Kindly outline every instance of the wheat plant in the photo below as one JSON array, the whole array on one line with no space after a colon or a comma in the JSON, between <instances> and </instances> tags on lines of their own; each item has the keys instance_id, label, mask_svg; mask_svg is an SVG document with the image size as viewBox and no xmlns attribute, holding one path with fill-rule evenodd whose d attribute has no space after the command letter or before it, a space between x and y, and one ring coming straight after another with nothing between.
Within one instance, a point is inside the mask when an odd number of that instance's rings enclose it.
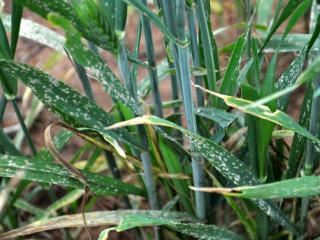
<instances>
[{"instance_id":1,"label":"wheat plant","mask_svg":"<svg viewBox=\"0 0 320 240\"><path fill-rule=\"evenodd\" d=\"M319 127L320 67L320 3L316 0L247 0L229 1L237 15L239 23L215 28L218 8L225 5L223 0L20 0L0 1L0 79L2 96L0 100L0 239L16 239L22 237L70 239L113 239L114 232L128 232L122 239L311 239L320 236L319 213L320 178L319 173L320 131ZM39 66L32 66L17 60L16 56L22 36L52 49L53 53ZM64 57L71 62L82 87L82 93L47 73ZM56 119L42 130L45 147L39 148L30 129L45 107ZM12 135L2 123L10 108L15 114L19 127ZM96 104L97 96L92 85L98 85L110 98L112 108ZM67 157L62 150L75 138L82 138L84 144ZM111 198L116 199L121 207L107 211L98 207L100 202L107 202ZM298 97L304 100L295 111L300 117L296 121L290 114L293 100ZM41 24L22 17L26 10L43 18ZM301 22L307 23L308 32L304 34L293 33L293 29ZM229 29L237 33L236 39L218 42L220 35L227 36ZM294 56L285 68L278 64L291 52ZM44 206L37 206L39 196L43 191L47 195ZM172 99L165 99L160 88L164 84ZM162 38L159 57L159 42L155 43L155 35ZM136 16L133 29L129 21L132 15ZM106 60L106 55L114 60L116 67ZM135 40L132 47L128 43L128 37ZM10 11L1 11L5 3Z\"/></svg>"}]
</instances>

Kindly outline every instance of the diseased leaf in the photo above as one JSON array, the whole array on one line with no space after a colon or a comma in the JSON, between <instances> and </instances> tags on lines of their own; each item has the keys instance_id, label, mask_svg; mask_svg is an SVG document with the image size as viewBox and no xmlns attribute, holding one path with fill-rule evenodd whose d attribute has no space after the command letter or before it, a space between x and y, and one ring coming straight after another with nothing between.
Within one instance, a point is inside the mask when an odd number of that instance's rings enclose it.
<instances>
[{"instance_id":1,"label":"diseased leaf","mask_svg":"<svg viewBox=\"0 0 320 240\"><path fill-rule=\"evenodd\" d=\"M59 15L69 20L72 24L81 34L85 38L86 38L101 47L114 53L116 46L113 44L116 40L113 39L115 34L114 32L115 30L113 25L109 30L113 33L106 33L103 27L103 23L98 20L100 20L97 16L102 8L97 5L96 1L89 1L84 3L82 2L80 6L84 10L91 10L91 12L87 12L91 16L87 15L86 17L90 17L90 21L81 15L81 11L77 11L79 6L76 1L73 1L74 6L70 5L66 1L62 0L54 0L56 1L48 0L13 0L21 5L26 7L40 15L45 18L47 18L49 13L54 13ZM89 8L88 4L92 4Z\"/></svg>"},{"instance_id":2,"label":"diseased leaf","mask_svg":"<svg viewBox=\"0 0 320 240\"><path fill-rule=\"evenodd\" d=\"M307 139L301 135L294 133L294 137L292 143L289 156L288 165L287 178L291 178L295 177L298 173L298 170L302 160L303 160L303 156ZM311 111L312 102L313 94L313 88L311 83L309 83L308 86L301 109L300 115L299 122L300 125L307 129L309 128Z\"/></svg>"},{"instance_id":3,"label":"diseased leaf","mask_svg":"<svg viewBox=\"0 0 320 240\"><path fill-rule=\"evenodd\" d=\"M71 175L69 171L59 164L53 163L46 161L6 155L0 155L0 176L5 177L16 177L27 180L58 185L71 188L82 189L84 188L83 183ZM115 179L108 177L83 171L83 173L87 179L90 190L98 195L117 196L121 196L131 194L143 196L146 195L144 191L138 188Z\"/></svg>"},{"instance_id":4,"label":"diseased leaf","mask_svg":"<svg viewBox=\"0 0 320 240\"><path fill-rule=\"evenodd\" d=\"M289 198L298 198L305 197L316 196L320 194L320 176L306 176L304 177L287 180L284 180L277 182L255 186L247 186L232 188L192 188L193 190L200 191L221 193L230 196L238 197L242 198L259 199Z\"/></svg>"},{"instance_id":5,"label":"diseased leaf","mask_svg":"<svg viewBox=\"0 0 320 240\"><path fill-rule=\"evenodd\" d=\"M221 146L210 140L193 133L173 123L155 116L144 116L115 124L107 128L109 129L113 129L121 127L140 124L157 125L176 129L180 131L194 143L194 147L196 152L204 157L227 179L236 185L256 185L260 183L253 175L249 167ZM267 215L293 232L297 232L294 226L281 211L277 208L275 204L271 202L258 199L253 202Z\"/></svg>"},{"instance_id":6,"label":"diseased leaf","mask_svg":"<svg viewBox=\"0 0 320 240\"><path fill-rule=\"evenodd\" d=\"M301 51L299 54L281 76L275 85L276 91L279 91L291 86L295 83L295 81L301 73L302 71L303 63L304 63L307 51L306 52L307 48L306 45ZM290 95L289 94L278 98L277 103L278 109L284 111L286 110Z\"/></svg>"},{"instance_id":7,"label":"diseased leaf","mask_svg":"<svg viewBox=\"0 0 320 240\"><path fill-rule=\"evenodd\" d=\"M226 104L237 109L246 113L269 121L277 124L285 128L293 131L311 140L318 145L320 144L320 139L319 139L313 135L307 130L301 126L288 115L285 113L279 110L272 112L269 107L262 105L255 107L251 107L254 102L247 100L235 97L219 94L205 89L197 85L195 86L199 88L224 100ZM320 73L320 68L319 71Z\"/></svg>"},{"instance_id":8,"label":"diseased leaf","mask_svg":"<svg viewBox=\"0 0 320 240\"><path fill-rule=\"evenodd\" d=\"M237 117L237 115L215 108L204 107L200 107L196 109L195 114L202 117L213 120L215 122L221 126L223 128L227 128Z\"/></svg>"},{"instance_id":9,"label":"diseased leaf","mask_svg":"<svg viewBox=\"0 0 320 240\"><path fill-rule=\"evenodd\" d=\"M240 37L237 41L233 51L226 71L219 89L219 93L229 95L234 95L237 89L237 80L236 82L239 73L242 56L244 50L246 37L244 35ZM219 99L218 102L218 108L221 108L226 109L225 105L221 99Z\"/></svg>"},{"instance_id":10,"label":"diseased leaf","mask_svg":"<svg viewBox=\"0 0 320 240\"><path fill-rule=\"evenodd\" d=\"M67 39L65 46L67 50L74 59L84 67L87 67L90 71L89 75L90 75L102 84L106 92L116 101L122 102L126 106L132 111L137 114L141 116L142 111L136 101L131 96L129 92L123 85L111 70L100 57L96 55L91 51L85 47L81 41L81 37L77 31L64 19L56 15L50 14L49 16L49 20L60 26L65 30Z\"/></svg>"},{"instance_id":11,"label":"diseased leaf","mask_svg":"<svg viewBox=\"0 0 320 240\"><path fill-rule=\"evenodd\" d=\"M120 222L123 216L137 215L150 216L160 216L178 220L181 221L191 221L195 220L188 215L184 213L178 212L168 212L164 213L161 211L132 210L131 210L119 210L115 211L104 211L85 213L86 220L88 227L92 227L110 225L118 225ZM84 223L82 214L75 214L71 215L66 215L47 219L39 220L35 222L20 228L16 229L0 234L0 239L16 239L17 237L55 229L67 228L84 227Z\"/></svg>"},{"instance_id":12,"label":"diseased leaf","mask_svg":"<svg viewBox=\"0 0 320 240\"><path fill-rule=\"evenodd\" d=\"M243 239L243 238L228 230L214 225L209 225L198 223L182 223L177 219L168 217L156 216L138 214L136 215L124 215L121 220L120 224L114 228L107 229L101 233L98 240L104 240L108 238L108 234L111 230L115 230L119 232L127 230L135 227L154 226L160 226L162 225L187 235L195 237L198 239L215 240L239 240Z\"/></svg>"},{"instance_id":13,"label":"diseased leaf","mask_svg":"<svg viewBox=\"0 0 320 240\"><path fill-rule=\"evenodd\" d=\"M108 114L93 102L62 82L54 79L53 77L25 64L21 64L11 61L1 61L0 63L2 71L22 82L29 87L40 100L44 103L46 107L54 113L61 119L68 124L76 128L90 129L96 136L97 131L102 137L108 138L108 135L115 139L122 139L122 141L130 144L134 147L138 147L138 144L130 136L128 132L123 129L119 132L107 132L104 127L114 123L113 117Z\"/></svg>"},{"instance_id":14,"label":"diseased leaf","mask_svg":"<svg viewBox=\"0 0 320 240\"><path fill-rule=\"evenodd\" d=\"M310 34L301 34L291 33L293 34L288 34L286 38L284 39L283 40L283 35L279 34L275 34L264 49L264 53L270 53L278 51L279 52L299 52L303 49L310 39L312 35ZM319 50L318 44L319 46L319 41L318 39L310 51L315 52ZM281 46L279 46L279 45L281 41Z\"/></svg>"},{"instance_id":15,"label":"diseased leaf","mask_svg":"<svg viewBox=\"0 0 320 240\"><path fill-rule=\"evenodd\" d=\"M290 95L287 95L299 87L303 84L313 80L313 77L320 73L320 59L315 61L300 75L303 65L304 61L317 39L320 33L320 13L317 18L315 29L311 37L305 47L301 51L300 53L282 75L279 80L276 84L276 92L270 95L255 102L251 107L255 107L266 103L274 99L278 99L278 110L286 111L287 106Z\"/></svg>"}]
</instances>

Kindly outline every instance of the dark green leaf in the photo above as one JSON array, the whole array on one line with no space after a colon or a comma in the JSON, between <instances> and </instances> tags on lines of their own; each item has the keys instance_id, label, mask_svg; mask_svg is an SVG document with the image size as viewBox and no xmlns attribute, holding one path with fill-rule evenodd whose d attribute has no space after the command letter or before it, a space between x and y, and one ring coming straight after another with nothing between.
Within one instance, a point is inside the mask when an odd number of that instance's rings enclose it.
<instances>
[{"instance_id":1,"label":"dark green leaf","mask_svg":"<svg viewBox=\"0 0 320 240\"><path fill-rule=\"evenodd\" d=\"M33 181L58 185L79 189L84 189L83 183L71 175L70 172L61 165L41 160L30 159L25 157L20 157L5 155L0 155L0 169L1 167L0 175L3 177L17 177L28 180ZM144 191L133 186L111 178L87 172L83 172L88 181L88 185L91 191L99 195L106 195L119 196L131 194L144 196Z\"/></svg>"}]
</instances>

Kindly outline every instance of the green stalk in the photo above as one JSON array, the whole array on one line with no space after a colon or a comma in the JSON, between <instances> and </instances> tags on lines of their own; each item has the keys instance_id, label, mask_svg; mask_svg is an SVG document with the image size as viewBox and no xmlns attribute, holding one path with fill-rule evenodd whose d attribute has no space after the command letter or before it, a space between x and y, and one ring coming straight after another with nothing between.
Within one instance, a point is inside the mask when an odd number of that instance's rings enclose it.
<instances>
[{"instance_id":1,"label":"green stalk","mask_svg":"<svg viewBox=\"0 0 320 240\"><path fill-rule=\"evenodd\" d=\"M144 126L138 125L137 127L141 145L142 151L140 155L142 162L144 174L143 172L143 178L147 190L149 205L152 210L158 210L159 208L157 194L154 181L153 182L152 166L147 135L147 132ZM134 85L133 80L130 73L127 56L126 51L123 38L119 43L119 54L118 63L120 71L125 83L128 87L129 90L132 97L138 101L137 93L132 90L135 89ZM161 233L158 227L155 227L155 235L156 239L161 239Z\"/></svg>"},{"instance_id":2,"label":"green stalk","mask_svg":"<svg viewBox=\"0 0 320 240\"><path fill-rule=\"evenodd\" d=\"M193 65L196 67L200 67L199 54L198 44L196 28L195 24L194 13L192 7L193 6L187 6L187 15L189 32L191 44L191 48ZM204 106L204 98L203 91L198 88L196 90L197 101L198 107L200 106ZM202 77L200 76L195 76L195 80L196 84L202 86Z\"/></svg>"},{"instance_id":3,"label":"green stalk","mask_svg":"<svg viewBox=\"0 0 320 240\"><path fill-rule=\"evenodd\" d=\"M252 26L251 28L252 23L251 18L251 2L250 0L246 0L245 4L246 8L246 19L247 23L249 23L248 29L247 32L247 56L249 60L251 56L251 34Z\"/></svg>"},{"instance_id":4,"label":"green stalk","mask_svg":"<svg viewBox=\"0 0 320 240\"><path fill-rule=\"evenodd\" d=\"M149 73L153 98L155 111L155 115L162 117L163 115L162 102L159 89L159 82L157 74L156 64L155 60L152 33L150 25L150 23L147 17L143 15L141 15L145 41L146 45L147 61L148 59L149 69ZM147 5L147 4L146 0L140 0L144 3L143 4Z\"/></svg>"},{"instance_id":5,"label":"green stalk","mask_svg":"<svg viewBox=\"0 0 320 240\"><path fill-rule=\"evenodd\" d=\"M121 31L125 28L127 17L127 4L121 0L115 0L115 11L116 15L115 22L115 26L116 30L120 30Z\"/></svg>"},{"instance_id":6,"label":"green stalk","mask_svg":"<svg viewBox=\"0 0 320 240\"><path fill-rule=\"evenodd\" d=\"M161 2L161 6L163 10L165 23L174 36L178 35L177 34L177 28L175 18L176 20L175 5L175 1L171 1L163 0L164 1L159 1ZM176 74L170 74L171 85L172 99L175 100L179 100L179 83L181 82L180 75L180 69L178 65L173 63L167 53L168 65L170 66L168 67L176 70ZM169 46L172 50L173 54L177 53L177 50L175 45L166 43L165 45L167 49ZM181 132L177 131L175 135L180 143L183 144L183 138ZM181 120L181 116L178 116L177 120L177 124L181 126L182 122ZM180 112L180 108L178 107L173 109L175 113L179 113ZM175 56L176 59L178 59L178 56Z\"/></svg>"},{"instance_id":7,"label":"green stalk","mask_svg":"<svg viewBox=\"0 0 320 240\"><path fill-rule=\"evenodd\" d=\"M0 123L2 122L5 111L7 104L7 100L4 95L3 95L1 99L0 100Z\"/></svg>"},{"instance_id":8,"label":"green stalk","mask_svg":"<svg viewBox=\"0 0 320 240\"><path fill-rule=\"evenodd\" d=\"M121 173L118 167L115 159L112 153L113 152L108 151L104 151L104 154L108 164L108 166L111 172L113 178L121 180L122 178ZM128 196L123 196L124 203L126 208L131 209L132 209L131 203L130 202Z\"/></svg>"},{"instance_id":9,"label":"green stalk","mask_svg":"<svg viewBox=\"0 0 320 240\"><path fill-rule=\"evenodd\" d=\"M21 156L22 156L21 152L19 151L11 141L11 140L3 130L0 126L0 146L2 146L5 152L10 155Z\"/></svg>"},{"instance_id":10,"label":"green stalk","mask_svg":"<svg viewBox=\"0 0 320 240\"><path fill-rule=\"evenodd\" d=\"M140 125L137 127L140 138L143 151L141 153L141 157L143 165L144 173L144 179L148 193L148 197L150 206L150 208L155 210L159 208L155 187L153 181L151 160L149 150L148 143L147 134L144 127ZM120 48L119 61L118 59L120 71L127 86L128 85L132 85L129 88L130 93L137 101L137 94L133 90L132 81L129 69L128 60L127 62L126 52L123 39L120 42Z\"/></svg>"},{"instance_id":11,"label":"green stalk","mask_svg":"<svg viewBox=\"0 0 320 240\"><path fill-rule=\"evenodd\" d=\"M177 32L175 21L174 22L175 16L175 10L174 1L168 1L164 0L159 4L164 13L164 19L165 23L174 36L176 36ZM171 83L172 99L174 100L178 100L179 98L179 92L177 74L170 74ZM176 66L174 66L167 53L167 59L169 67L173 69ZM179 112L179 108L174 108L175 113ZM181 124L181 118L178 119L178 124L182 125ZM168 45L167 42L165 40L165 46L167 49Z\"/></svg>"},{"instance_id":12,"label":"green stalk","mask_svg":"<svg viewBox=\"0 0 320 240\"><path fill-rule=\"evenodd\" d=\"M195 134L197 131L197 127L195 115L194 110L194 106L191 85L191 81L189 64L188 59L188 49L180 46L178 46L178 53L179 57L178 62L181 72L181 87L182 93L187 124L188 129ZM178 39L184 42L186 38L185 27L185 9L186 5L184 0L177 0L177 17L178 35ZM204 175L203 170L200 163L201 159L199 156L192 155L192 166L194 186L199 187L203 186L203 181ZM205 204L204 193L199 191L195 191L196 210L196 214L199 219L205 219ZM191 141L191 152L194 153L194 147Z\"/></svg>"},{"instance_id":13,"label":"green stalk","mask_svg":"<svg viewBox=\"0 0 320 240\"><path fill-rule=\"evenodd\" d=\"M89 99L94 100L94 96L92 92L92 88L90 82L90 81L87 76L85 68L80 65L77 61L72 61L74 64L74 68L75 68L80 80L86 95Z\"/></svg>"},{"instance_id":14,"label":"green stalk","mask_svg":"<svg viewBox=\"0 0 320 240\"><path fill-rule=\"evenodd\" d=\"M16 99L14 99L11 101L14 108L14 110L18 119L20 125L22 130L24 133L28 144L33 156L36 156L37 153L30 134L25 124L23 117L17 104Z\"/></svg>"},{"instance_id":15,"label":"green stalk","mask_svg":"<svg viewBox=\"0 0 320 240\"><path fill-rule=\"evenodd\" d=\"M314 144L308 140L307 144L305 161L303 169L303 176L309 176L313 174L313 171L316 160L316 154ZM320 107L320 97L314 97L312 101L310 120L309 132L316 136L318 132L318 126L320 119L320 113L319 115ZM306 222L309 205L309 198L302 198L301 209L301 215L300 219L301 233L304 233L306 226ZM314 31L316 19L319 13L318 7L320 6L316 0L314 0L311 11L310 22L310 32ZM316 77L318 78L314 82L314 89L320 89L320 77ZM318 50L317 55L313 57L309 63L317 58L320 54L320 50Z\"/></svg>"},{"instance_id":16,"label":"green stalk","mask_svg":"<svg viewBox=\"0 0 320 240\"><path fill-rule=\"evenodd\" d=\"M204 1L202 0L196 0L196 11L198 18L199 26L201 33L201 38L203 45L203 49L205 64L207 72L208 84L209 90L214 91L216 91L216 80L217 82L215 68L216 64L214 58L212 44L208 27L204 5ZM212 96L210 96L211 102L211 104L214 104Z\"/></svg>"},{"instance_id":17,"label":"green stalk","mask_svg":"<svg viewBox=\"0 0 320 240\"><path fill-rule=\"evenodd\" d=\"M16 48L19 36L20 26L23 11L23 7L15 2L16 1L12 1L12 8L11 27L11 43L10 47L11 47L12 56L15 56Z\"/></svg>"}]
</instances>

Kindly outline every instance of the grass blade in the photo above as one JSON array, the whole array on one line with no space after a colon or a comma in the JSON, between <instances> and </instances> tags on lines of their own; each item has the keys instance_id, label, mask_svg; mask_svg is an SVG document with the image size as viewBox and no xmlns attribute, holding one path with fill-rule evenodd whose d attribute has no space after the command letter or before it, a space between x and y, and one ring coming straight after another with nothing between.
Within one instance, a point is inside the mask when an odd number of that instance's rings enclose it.
<instances>
[{"instance_id":1,"label":"grass blade","mask_svg":"<svg viewBox=\"0 0 320 240\"><path fill-rule=\"evenodd\" d=\"M260 52L262 51L273 35L282 23L290 16L303 1L299 0L289 0L289 1L285 7L282 11L277 20L274 22L273 23L263 44L261 48L260 47Z\"/></svg>"},{"instance_id":2,"label":"grass blade","mask_svg":"<svg viewBox=\"0 0 320 240\"><path fill-rule=\"evenodd\" d=\"M150 21L154 23L163 34L171 41L179 45L185 46L188 43L185 41L178 40L164 24L159 17L155 14L140 0L121 0L123 1L137 9L140 13L149 18Z\"/></svg>"},{"instance_id":3,"label":"grass blade","mask_svg":"<svg viewBox=\"0 0 320 240\"><path fill-rule=\"evenodd\" d=\"M161 211L130 210L119 210L117 211L104 211L85 213L86 217L88 226L92 227L110 225L116 225L120 224L122 217L127 216L133 215L137 215L149 217L162 216L167 218L181 221L192 220L192 218L184 213L174 212L169 212L163 215ZM0 235L0 239L16 239L17 237L32 234L39 232L57 229L65 228L69 228L84 227L83 217L82 214L74 214L72 215L66 215L54 218L51 218L37 221L24 227L7 232Z\"/></svg>"},{"instance_id":4,"label":"grass blade","mask_svg":"<svg viewBox=\"0 0 320 240\"><path fill-rule=\"evenodd\" d=\"M46 74L38 70L27 65L17 63L10 61L1 61L1 69L25 84L30 88L45 105L49 109L56 114L68 124L74 127L81 128L90 132L95 131L104 136L104 132L106 137L109 133L105 131L105 126L114 123L113 117L108 114L94 103L70 87ZM133 143L133 147L138 145L131 141L129 133L121 131L123 133L118 133L120 138L125 142L129 141L129 142Z\"/></svg>"},{"instance_id":5,"label":"grass blade","mask_svg":"<svg viewBox=\"0 0 320 240\"><path fill-rule=\"evenodd\" d=\"M246 113L269 121L277 124L295 132L301 135L306 137L311 140L316 144L320 144L320 140L312 134L309 131L302 127L289 116L285 113L279 110L272 112L269 107L262 105L258 107L254 108L251 107L254 102L247 100L230 96L220 94L212 92L208 90L201 88L202 89L210 94L213 94L218 97L224 100L227 105L235 108ZM199 85L195 87L200 87ZM320 69L317 70L320 72Z\"/></svg>"},{"instance_id":6,"label":"grass blade","mask_svg":"<svg viewBox=\"0 0 320 240\"><path fill-rule=\"evenodd\" d=\"M230 188L196 188L192 187L192 189L196 191L200 191L220 193L229 196L252 199L263 199L286 198L299 198L306 197L315 196L319 195L320 191L320 176L307 176L304 177L287 180L254 186Z\"/></svg>"},{"instance_id":7,"label":"grass blade","mask_svg":"<svg viewBox=\"0 0 320 240\"><path fill-rule=\"evenodd\" d=\"M151 84L153 99L155 111L155 115L162 117L163 115L162 102L159 89L159 82L157 74L157 70L156 66L154 49L153 42L152 33L150 25L150 23L147 17L142 14L141 16L142 20L142 23L144 34L146 45L147 58L149 67L149 73ZM146 0L141 1L147 8L147 4Z\"/></svg>"},{"instance_id":8,"label":"grass blade","mask_svg":"<svg viewBox=\"0 0 320 240\"><path fill-rule=\"evenodd\" d=\"M289 156L288 165L287 178L293 178L298 175L299 171L298 172L300 165L301 167L301 162L303 159L304 152L305 150L306 138L296 133L295 132L294 136ZM306 129L308 129L309 128L311 109L313 94L313 88L311 84L312 83L309 83L307 89L304 99L300 114L299 124Z\"/></svg>"},{"instance_id":9,"label":"grass blade","mask_svg":"<svg viewBox=\"0 0 320 240\"><path fill-rule=\"evenodd\" d=\"M213 53L214 53L214 49L212 47L213 45L210 38L209 32L204 5L204 1L200 0L196 0L196 10L198 18L202 41L205 64L207 71L208 82L208 86L210 90L215 91L216 89L216 80L217 82L216 75L216 64Z\"/></svg>"},{"instance_id":10,"label":"grass blade","mask_svg":"<svg viewBox=\"0 0 320 240\"><path fill-rule=\"evenodd\" d=\"M11 47L12 56L15 56L16 48L19 36L20 26L23 11L23 7L19 5L14 1L12 1L12 9L11 28L11 43L10 47Z\"/></svg>"},{"instance_id":11,"label":"grass blade","mask_svg":"<svg viewBox=\"0 0 320 240\"><path fill-rule=\"evenodd\" d=\"M105 89L113 99L124 104L132 111L136 114L141 115L141 108L135 100L130 94L128 90L124 87L111 70L100 57L96 55L82 45L81 37L77 31L70 25L68 21L56 15L51 14L49 17L50 20L64 29L67 35L65 46L69 53L73 58L75 60L84 67L86 67L91 71L90 75L97 80L103 85Z\"/></svg>"},{"instance_id":12,"label":"grass blade","mask_svg":"<svg viewBox=\"0 0 320 240\"><path fill-rule=\"evenodd\" d=\"M188 61L188 54L187 49L180 46L178 46L178 58L179 66L181 77L181 88L183 100L188 129L195 134L197 131L197 127L196 120L194 112L194 106L192 94L190 73ZM178 38L182 41L184 41L186 37L185 32L185 25L184 21L185 15L185 0L179 0L176 7L180 10L177 13L177 24ZM204 173L200 165L201 160L202 159L196 156L192 156L192 162L193 180L195 186L203 186ZM196 214L199 219L205 219L205 205L204 194L200 193L196 193L195 199L196 205ZM193 143L190 138L191 147L191 151L194 151Z\"/></svg>"},{"instance_id":13,"label":"grass blade","mask_svg":"<svg viewBox=\"0 0 320 240\"><path fill-rule=\"evenodd\" d=\"M249 167L221 146L208 139L202 137L168 121L154 116L144 116L124 122L118 123L112 126L108 127L108 129L112 129L127 126L140 124L157 125L176 129L182 132L186 136L188 137L195 143L194 148L204 157L227 179L236 185L256 185L260 183L253 175ZM264 213L291 231L297 234L296 228L276 206L272 202L261 200L253 201Z\"/></svg>"},{"instance_id":14,"label":"grass blade","mask_svg":"<svg viewBox=\"0 0 320 240\"><path fill-rule=\"evenodd\" d=\"M245 46L245 39L246 39L245 35L242 35L237 41L233 51L226 71L223 78L219 89L219 93L229 95L234 95L237 89L237 83L236 81L239 73L242 56ZM219 99L218 102L217 107L220 108L225 109L226 107L222 100Z\"/></svg>"},{"instance_id":15,"label":"grass blade","mask_svg":"<svg viewBox=\"0 0 320 240\"><path fill-rule=\"evenodd\" d=\"M195 110L196 115L209 119L210 119L215 122L223 128L225 129L229 127L230 124L236 120L237 116L237 115L215 108L205 107L200 107Z\"/></svg>"},{"instance_id":16,"label":"grass blade","mask_svg":"<svg viewBox=\"0 0 320 240\"><path fill-rule=\"evenodd\" d=\"M108 238L108 234L111 230L115 230L118 232L124 231L130 229L134 227L148 226L153 225L163 225L174 230L190 236L192 236L198 239L215 240L239 240L243 239L243 238L226 229L218 227L214 225L207 225L199 223L183 223L176 219L167 217L157 216L159 217L153 216L140 215L131 215L123 216L122 220L118 226L114 228L108 229L102 232L98 240L104 240Z\"/></svg>"},{"instance_id":17,"label":"grass blade","mask_svg":"<svg viewBox=\"0 0 320 240\"><path fill-rule=\"evenodd\" d=\"M52 163L41 160L31 159L23 157L4 155L0 155L0 166L5 170L0 172L1 177L16 177L32 181L41 182L79 189L83 189L84 187L82 182L72 176L69 171L59 164ZM144 196L145 194L143 190L115 179L83 171L82 173L86 176L91 191L99 195L106 195L121 196L129 194Z\"/></svg>"}]
</instances>

